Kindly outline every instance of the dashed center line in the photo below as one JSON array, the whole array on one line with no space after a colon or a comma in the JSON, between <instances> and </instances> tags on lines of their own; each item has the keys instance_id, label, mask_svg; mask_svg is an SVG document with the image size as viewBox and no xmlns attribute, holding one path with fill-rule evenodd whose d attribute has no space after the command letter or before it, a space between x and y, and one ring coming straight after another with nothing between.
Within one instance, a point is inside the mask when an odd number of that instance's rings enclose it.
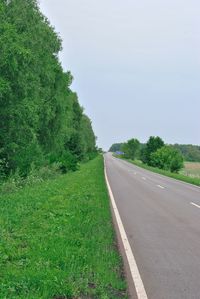
<instances>
[{"instance_id":1,"label":"dashed center line","mask_svg":"<svg viewBox=\"0 0 200 299\"><path fill-rule=\"evenodd\" d=\"M190 202L190 204L198 208L200 208L200 206L192 202Z\"/></svg>"},{"instance_id":2,"label":"dashed center line","mask_svg":"<svg viewBox=\"0 0 200 299\"><path fill-rule=\"evenodd\" d=\"M166 188L160 185L158 185L156 186L162 189L164 189Z\"/></svg>"},{"instance_id":3,"label":"dashed center line","mask_svg":"<svg viewBox=\"0 0 200 299\"><path fill-rule=\"evenodd\" d=\"M144 180L146 180L146 178L144 177L141 178Z\"/></svg>"}]
</instances>

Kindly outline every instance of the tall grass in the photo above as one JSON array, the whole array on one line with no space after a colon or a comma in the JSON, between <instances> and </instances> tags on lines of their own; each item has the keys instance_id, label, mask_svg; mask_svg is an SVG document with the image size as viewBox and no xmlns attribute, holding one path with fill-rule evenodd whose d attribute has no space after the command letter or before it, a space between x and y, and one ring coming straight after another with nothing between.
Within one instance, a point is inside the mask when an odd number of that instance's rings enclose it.
<instances>
[{"instance_id":1,"label":"tall grass","mask_svg":"<svg viewBox=\"0 0 200 299\"><path fill-rule=\"evenodd\" d=\"M115 236L112 223L108 196L104 178L102 156L95 159L81 166L79 171L60 176L56 178L36 183L32 186L27 185L15 192L1 195L0 201L0 224L1 232L0 255L0 298L38 299L43 298L91 298L108 299L127 298L126 284L122 275L122 263L115 245Z\"/></svg>"}]
</instances>

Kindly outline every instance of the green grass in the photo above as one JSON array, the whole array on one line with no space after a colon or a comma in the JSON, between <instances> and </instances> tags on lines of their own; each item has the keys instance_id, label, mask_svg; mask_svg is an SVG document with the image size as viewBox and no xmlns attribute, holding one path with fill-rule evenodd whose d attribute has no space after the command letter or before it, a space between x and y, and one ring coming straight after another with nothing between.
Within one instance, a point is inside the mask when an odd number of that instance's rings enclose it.
<instances>
[{"instance_id":1,"label":"green grass","mask_svg":"<svg viewBox=\"0 0 200 299\"><path fill-rule=\"evenodd\" d=\"M114 157L120 158L126 160L131 163L135 165L145 169L153 172L156 173L169 177L182 181L195 185L200 186L200 178L195 177L191 177L178 173L174 173L157 168L149 166L145 164L138 160L133 161L133 160L123 158L122 156L116 156Z\"/></svg>"},{"instance_id":2,"label":"green grass","mask_svg":"<svg viewBox=\"0 0 200 299\"><path fill-rule=\"evenodd\" d=\"M127 298L126 285L123 275L121 259L117 250L109 205L109 201L103 173L103 160L100 156L95 159L81 166L79 171L40 183L31 187L26 186L22 190L1 196L0 215L0 235L1 239L0 248L0 298L17 298L24 299L51 298L105 298Z\"/></svg>"}]
</instances>

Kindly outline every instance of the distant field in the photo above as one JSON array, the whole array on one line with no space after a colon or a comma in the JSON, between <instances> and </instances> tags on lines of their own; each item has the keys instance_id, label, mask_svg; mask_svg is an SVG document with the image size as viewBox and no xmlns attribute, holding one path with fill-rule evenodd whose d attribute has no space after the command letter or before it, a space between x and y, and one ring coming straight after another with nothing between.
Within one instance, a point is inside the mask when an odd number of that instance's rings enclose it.
<instances>
[{"instance_id":1,"label":"distant field","mask_svg":"<svg viewBox=\"0 0 200 299\"><path fill-rule=\"evenodd\" d=\"M181 172L181 174L191 177L195 177L200 178L200 163L198 162L185 162L185 167Z\"/></svg>"}]
</instances>

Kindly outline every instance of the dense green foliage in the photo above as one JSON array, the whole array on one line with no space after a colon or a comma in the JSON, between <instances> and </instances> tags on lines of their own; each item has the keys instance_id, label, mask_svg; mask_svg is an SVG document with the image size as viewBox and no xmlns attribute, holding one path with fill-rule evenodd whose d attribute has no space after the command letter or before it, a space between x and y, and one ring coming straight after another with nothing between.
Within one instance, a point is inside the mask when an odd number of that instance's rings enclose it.
<instances>
[{"instance_id":1,"label":"dense green foliage","mask_svg":"<svg viewBox=\"0 0 200 299\"><path fill-rule=\"evenodd\" d=\"M1 280L0 285L0 298L24 299L51 298L86 298L113 299L126 298L126 284L122 274L122 264L116 247L107 191L104 176L104 169L102 155L86 163L82 164L79 171L62 175L54 179L47 180L31 187L27 186L19 191L5 195L1 198L0 215L1 236L0 255Z\"/></svg>"},{"instance_id":2,"label":"dense green foliage","mask_svg":"<svg viewBox=\"0 0 200 299\"><path fill-rule=\"evenodd\" d=\"M127 142L122 145L122 150L124 153L125 157L133 160L135 159L137 155L139 150L140 144L138 140L133 138L133 139L128 140Z\"/></svg>"},{"instance_id":3,"label":"dense green foliage","mask_svg":"<svg viewBox=\"0 0 200 299\"><path fill-rule=\"evenodd\" d=\"M114 144L110 147L109 152L113 152L122 151L122 146L125 144L123 143L116 143Z\"/></svg>"},{"instance_id":4,"label":"dense green foliage","mask_svg":"<svg viewBox=\"0 0 200 299\"><path fill-rule=\"evenodd\" d=\"M122 151L123 153L123 146L127 143L115 143L110 147L109 152L115 152L120 151L118 152ZM144 143L140 143L139 141L139 154L144 147L145 145Z\"/></svg>"},{"instance_id":5,"label":"dense green foliage","mask_svg":"<svg viewBox=\"0 0 200 299\"><path fill-rule=\"evenodd\" d=\"M181 152L185 160L185 161L196 162L200 162L200 146L194 145L189 144L191 145L174 144L176 145L172 145Z\"/></svg>"},{"instance_id":6,"label":"dense green foliage","mask_svg":"<svg viewBox=\"0 0 200 299\"><path fill-rule=\"evenodd\" d=\"M151 136L147 142L144 148L142 149L141 154L141 158L142 162L147 164L150 165L151 165L151 155L156 152L156 151L164 146L164 142L161 138L157 136L158 137Z\"/></svg>"},{"instance_id":7,"label":"dense green foliage","mask_svg":"<svg viewBox=\"0 0 200 299\"><path fill-rule=\"evenodd\" d=\"M60 162L63 166L63 170L66 171L71 168L75 169L78 161L89 158L95 150L95 137L91 125L90 120L83 114L83 110L78 103L77 95L69 89L72 81L72 75L68 72L64 73L58 58L58 54L61 49L61 41L47 20L39 11L36 0L13 0L11 1L1 0L0 5L0 115L0 176L6 176L14 172L18 169L23 176L29 173L32 166L38 167L50 162Z\"/></svg>"},{"instance_id":8,"label":"dense green foliage","mask_svg":"<svg viewBox=\"0 0 200 299\"><path fill-rule=\"evenodd\" d=\"M200 146L196 145L187 144L189 145L183 144L174 144L173 147L180 151L183 156L185 161L194 162L200 162ZM111 152L121 151L124 143L114 143L109 150ZM145 144L140 143L140 147L142 150L145 146ZM142 156L143 152L143 150L141 153ZM145 159L145 157L142 158Z\"/></svg>"},{"instance_id":9,"label":"dense green foliage","mask_svg":"<svg viewBox=\"0 0 200 299\"><path fill-rule=\"evenodd\" d=\"M171 146L163 146L155 152L151 154L151 166L177 173L184 165L183 162L183 157L179 151Z\"/></svg>"},{"instance_id":10,"label":"dense green foliage","mask_svg":"<svg viewBox=\"0 0 200 299\"><path fill-rule=\"evenodd\" d=\"M111 146L112 150L116 148L122 150L124 154L124 158L131 159L129 160L134 160L137 158L141 160L146 165L155 167L161 169L166 170L177 173L184 166L183 161L183 156L180 151L180 150L173 146L165 145L164 141L159 137L151 136L146 144L142 144L136 139L130 139L127 143L115 144Z\"/></svg>"}]
</instances>

